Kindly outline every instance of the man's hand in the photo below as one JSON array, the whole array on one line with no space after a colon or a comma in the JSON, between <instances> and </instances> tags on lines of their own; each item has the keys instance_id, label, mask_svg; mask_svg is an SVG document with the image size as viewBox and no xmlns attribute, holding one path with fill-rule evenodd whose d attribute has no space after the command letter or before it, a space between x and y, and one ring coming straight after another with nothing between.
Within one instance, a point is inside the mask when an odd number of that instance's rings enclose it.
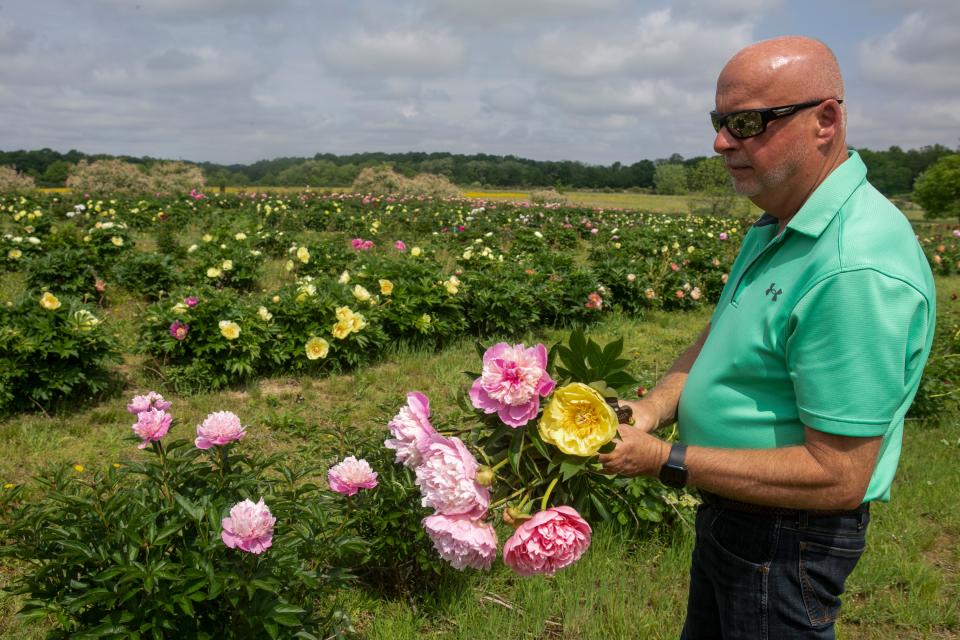
<instances>
[{"instance_id":1,"label":"man's hand","mask_svg":"<svg viewBox=\"0 0 960 640\"><path fill-rule=\"evenodd\" d=\"M614 450L608 454L600 454L598 459L606 473L629 476L644 475L656 476L669 455L670 445L664 441L652 436L640 427L630 426L622 424L618 428L619 436Z\"/></svg>"}]
</instances>

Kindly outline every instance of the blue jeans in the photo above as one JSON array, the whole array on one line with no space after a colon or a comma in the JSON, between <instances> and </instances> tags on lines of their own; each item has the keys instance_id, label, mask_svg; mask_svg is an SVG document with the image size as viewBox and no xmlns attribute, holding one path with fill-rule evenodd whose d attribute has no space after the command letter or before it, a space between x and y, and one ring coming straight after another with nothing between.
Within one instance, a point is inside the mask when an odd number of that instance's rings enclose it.
<instances>
[{"instance_id":1,"label":"blue jeans","mask_svg":"<svg viewBox=\"0 0 960 640\"><path fill-rule=\"evenodd\" d=\"M789 516L742 513L705 504L699 508L696 518L696 541L693 553L687 616L680 640L753 640L832 639L846 579L864 551L869 512L827 516L802 513L798 516Z\"/></svg>"}]
</instances>

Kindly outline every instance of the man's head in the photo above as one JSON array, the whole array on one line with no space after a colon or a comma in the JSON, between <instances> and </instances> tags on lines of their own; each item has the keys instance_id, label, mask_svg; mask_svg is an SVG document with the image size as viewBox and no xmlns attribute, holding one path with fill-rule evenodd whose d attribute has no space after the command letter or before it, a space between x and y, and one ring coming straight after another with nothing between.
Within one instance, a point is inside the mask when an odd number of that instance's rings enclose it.
<instances>
[{"instance_id":1,"label":"man's head","mask_svg":"<svg viewBox=\"0 0 960 640\"><path fill-rule=\"evenodd\" d=\"M791 217L826 176L846 159L845 134L845 114L840 103L844 95L843 82L836 59L828 47L820 41L805 37L787 36L753 44L737 53L722 70L717 82L715 124L723 124L717 133L714 144L715 151L723 156L734 183L735 189L783 221ZM767 112L724 119L724 115L752 109L767 109L788 105L801 105L793 110Z\"/></svg>"}]
</instances>

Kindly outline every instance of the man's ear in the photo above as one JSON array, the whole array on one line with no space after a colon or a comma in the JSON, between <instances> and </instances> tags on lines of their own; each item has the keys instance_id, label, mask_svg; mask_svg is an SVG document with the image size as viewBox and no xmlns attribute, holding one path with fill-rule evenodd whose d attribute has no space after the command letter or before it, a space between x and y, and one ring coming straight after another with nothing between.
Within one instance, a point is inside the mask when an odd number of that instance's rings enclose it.
<instances>
[{"instance_id":1,"label":"man's ear","mask_svg":"<svg viewBox=\"0 0 960 640\"><path fill-rule=\"evenodd\" d=\"M817 138L822 142L826 143L831 141L840 133L843 123L844 116L841 105L835 100L829 100L821 104L817 109Z\"/></svg>"}]
</instances>

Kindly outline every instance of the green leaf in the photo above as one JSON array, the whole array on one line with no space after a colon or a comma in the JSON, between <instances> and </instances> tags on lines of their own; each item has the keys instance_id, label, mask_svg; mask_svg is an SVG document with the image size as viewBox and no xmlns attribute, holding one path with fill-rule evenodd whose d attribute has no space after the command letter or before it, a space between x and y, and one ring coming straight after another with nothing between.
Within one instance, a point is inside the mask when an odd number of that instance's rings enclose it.
<instances>
[{"instance_id":1,"label":"green leaf","mask_svg":"<svg viewBox=\"0 0 960 640\"><path fill-rule=\"evenodd\" d=\"M564 483L576 475L582 470L587 459L583 458L573 458L562 461L560 464L560 468L562 476L561 479Z\"/></svg>"},{"instance_id":2,"label":"green leaf","mask_svg":"<svg viewBox=\"0 0 960 640\"><path fill-rule=\"evenodd\" d=\"M608 521L612 520L612 517L600 498L594 493L590 493L590 500L597 513L604 521Z\"/></svg>"},{"instance_id":3,"label":"green leaf","mask_svg":"<svg viewBox=\"0 0 960 640\"><path fill-rule=\"evenodd\" d=\"M518 476L520 475L520 457L524 442L527 428L520 428L515 430L508 454L509 463L515 474Z\"/></svg>"}]
</instances>

